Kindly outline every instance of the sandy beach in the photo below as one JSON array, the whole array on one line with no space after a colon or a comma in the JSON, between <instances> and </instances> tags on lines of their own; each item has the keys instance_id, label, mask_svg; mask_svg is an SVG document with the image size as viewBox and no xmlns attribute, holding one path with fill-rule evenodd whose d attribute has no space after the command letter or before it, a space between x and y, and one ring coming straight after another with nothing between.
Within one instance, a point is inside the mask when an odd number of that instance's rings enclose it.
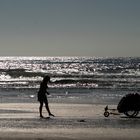
<instances>
[{"instance_id":1,"label":"sandy beach","mask_svg":"<svg viewBox=\"0 0 140 140\"><path fill-rule=\"evenodd\" d=\"M93 104L66 104L54 103L50 104L50 108L56 117L48 119L49 118L43 119L39 118L38 113L38 103L2 103L0 106L0 139L24 139L43 140L47 139L52 140L59 140L57 139L66 140L98 140L109 139L113 140L122 139L131 139L129 140L136 139L140 139L139 131L140 125L140 117L134 118L128 118L123 115L115 116L110 116L106 119L103 115L104 111L104 105L97 104L91 105ZM47 118L47 114L48 115L44 107L43 113ZM114 108L117 106L111 106Z\"/></svg>"}]
</instances>

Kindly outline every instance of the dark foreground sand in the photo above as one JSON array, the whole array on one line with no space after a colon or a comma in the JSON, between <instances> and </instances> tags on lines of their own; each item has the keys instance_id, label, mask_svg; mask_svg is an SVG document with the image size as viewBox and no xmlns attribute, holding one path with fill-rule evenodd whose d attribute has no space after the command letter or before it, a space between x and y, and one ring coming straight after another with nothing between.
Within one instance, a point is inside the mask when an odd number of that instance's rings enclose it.
<instances>
[{"instance_id":1,"label":"dark foreground sand","mask_svg":"<svg viewBox=\"0 0 140 140\"><path fill-rule=\"evenodd\" d=\"M51 111L57 116L49 119L40 119L38 116L38 104L34 103L35 104L27 103L4 103L0 105L0 139L13 139L13 140L17 139L46 140L101 140L126 140L124 139L131 140L140 140L140 117L134 118L128 118L123 115L117 116L111 116L107 118L103 117L104 109L104 105L79 104L50 104ZM44 116L48 116L44 108L44 110ZM112 107L115 108L115 106Z\"/></svg>"}]
</instances>

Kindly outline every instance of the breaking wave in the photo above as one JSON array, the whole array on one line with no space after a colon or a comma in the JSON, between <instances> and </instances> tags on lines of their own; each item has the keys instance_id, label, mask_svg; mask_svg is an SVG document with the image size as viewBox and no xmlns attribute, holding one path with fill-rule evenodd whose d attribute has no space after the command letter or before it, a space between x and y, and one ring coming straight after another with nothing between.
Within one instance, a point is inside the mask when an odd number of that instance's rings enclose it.
<instances>
[{"instance_id":1,"label":"breaking wave","mask_svg":"<svg viewBox=\"0 0 140 140\"><path fill-rule=\"evenodd\" d=\"M109 58L84 57L0 57L0 88L38 88L40 82L45 75L51 75L51 80L50 87L53 88L129 88L134 88L138 89L140 86L140 58L136 57L132 58L133 57Z\"/></svg>"}]
</instances>

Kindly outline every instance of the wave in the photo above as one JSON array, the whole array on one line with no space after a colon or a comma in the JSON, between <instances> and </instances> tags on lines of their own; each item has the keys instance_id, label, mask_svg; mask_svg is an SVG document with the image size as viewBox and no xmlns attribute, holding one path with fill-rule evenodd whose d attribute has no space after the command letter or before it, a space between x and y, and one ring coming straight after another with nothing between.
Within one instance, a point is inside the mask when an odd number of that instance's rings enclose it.
<instances>
[{"instance_id":1,"label":"wave","mask_svg":"<svg viewBox=\"0 0 140 140\"><path fill-rule=\"evenodd\" d=\"M138 88L140 84L140 57L134 58L129 57L127 58L107 58L85 57L3 57L5 58L0 57L0 88L11 88L9 87L16 88L38 88L40 83L42 79L45 75L50 75L52 81L51 87L55 87L62 88L60 87L71 88L75 87L80 88L82 87L87 88Z\"/></svg>"}]
</instances>

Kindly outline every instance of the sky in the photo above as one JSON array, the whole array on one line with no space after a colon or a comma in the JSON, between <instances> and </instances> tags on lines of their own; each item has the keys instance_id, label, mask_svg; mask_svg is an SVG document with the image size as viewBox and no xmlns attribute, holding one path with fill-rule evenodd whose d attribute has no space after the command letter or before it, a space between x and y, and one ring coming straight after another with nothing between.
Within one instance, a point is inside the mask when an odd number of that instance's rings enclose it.
<instances>
[{"instance_id":1,"label":"sky","mask_svg":"<svg viewBox=\"0 0 140 140\"><path fill-rule=\"evenodd\" d=\"M127 56L130 57L140 56L140 0L0 0L0 56L74 56L117 57Z\"/></svg>"}]
</instances>

